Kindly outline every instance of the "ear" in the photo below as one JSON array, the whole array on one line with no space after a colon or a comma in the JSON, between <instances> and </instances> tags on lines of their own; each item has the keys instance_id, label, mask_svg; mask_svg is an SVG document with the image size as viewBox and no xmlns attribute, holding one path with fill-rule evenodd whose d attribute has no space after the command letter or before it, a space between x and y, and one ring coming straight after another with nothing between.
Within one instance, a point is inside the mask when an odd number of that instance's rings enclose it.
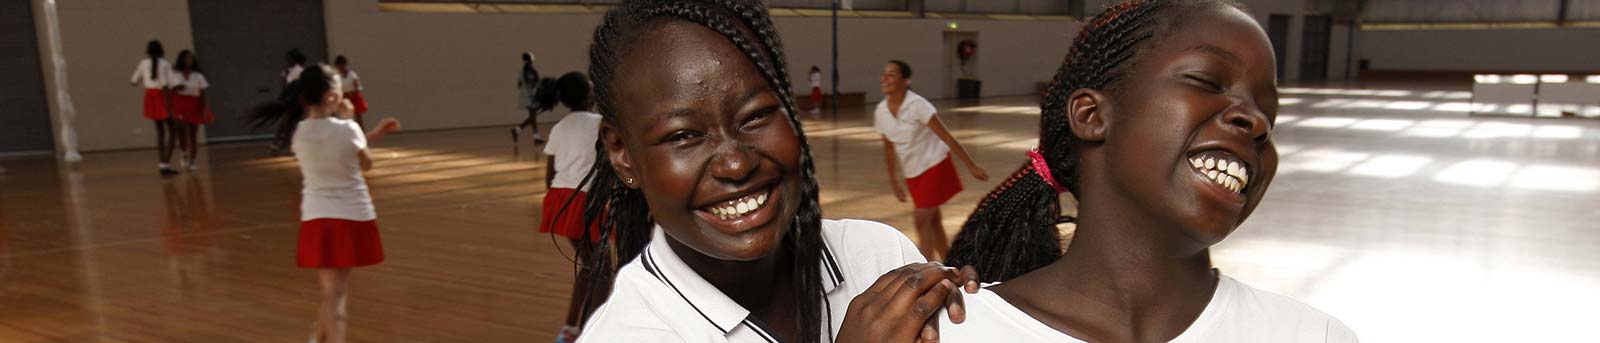
<instances>
[{"instance_id":1,"label":"ear","mask_svg":"<svg viewBox=\"0 0 1600 343\"><path fill-rule=\"evenodd\" d=\"M1074 139L1087 142L1104 142L1109 125L1106 122L1104 115L1111 104L1110 98L1100 91L1091 89L1080 89L1071 93L1064 105L1066 107L1064 112Z\"/></svg>"},{"instance_id":2,"label":"ear","mask_svg":"<svg viewBox=\"0 0 1600 343\"><path fill-rule=\"evenodd\" d=\"M632 165L631 156L628 152L622 138L622 133L608 121L602 121L599 131L599 138L613 170L626 187L633 189L640 189L640 184ZM630 179L634 182L626 182Z\"/></svg>"}]
</instances>

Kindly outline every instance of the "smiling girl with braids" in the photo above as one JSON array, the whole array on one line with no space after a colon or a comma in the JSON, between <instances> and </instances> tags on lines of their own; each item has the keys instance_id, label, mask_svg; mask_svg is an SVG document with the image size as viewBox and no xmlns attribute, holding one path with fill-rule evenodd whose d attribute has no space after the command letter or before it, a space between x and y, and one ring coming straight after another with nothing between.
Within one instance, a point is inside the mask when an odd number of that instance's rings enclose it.
<instances>
[{"instance_id":1,"label":"smiling girl with braids","mask_svg":"<svg viewBox=\"0 0 1600 343\"><path fill-rule=\"evenodd\" d=\"M899 231L874 221L822 220L812 159L796 113L781 46L764 5L757 0L623 1L596 30L590 57L590 71L602 117L595 164L585 182L591 182L584 222L600 221L597 253L585 262L596 271L617 270L611 298L588 321L579 342L810 342L833 341L872 342L913 340L939 307L956 300L957 271L923 261L914 246ZM951 314L961 321L959 305Z\"/></svg>"},{"instance_id":2,"label":"smiling girl with braids","mask_svg":"<svg viewBox=\"0 0 1600 343\"><path fill-rule=\"evenodd\" d=\"M1277 155L1271 133L1278 106L1273 51L1263 30L1249 16L1228 2L1212 0L1149 0L1128 2L1109 9L1081 31L1042 102L1040 148L1027 153L1031 160L985 199L965 224L951 250L950 262L976 265L985 281L1003 281L967 298L970 321L942 327L946 342L988 341L1001 334L1014 342L1354 342L1354 333L1337 320L1294 299L1255 289L1220 274L1211 264L1208 249L1237 228L1256 207L1275 174ZM1059 193L1070 192L1079 200L1078 218L1061 218ZM1056 224L1077 222L1070 246L1063 251Z\"/></svg>"}]
</instances>

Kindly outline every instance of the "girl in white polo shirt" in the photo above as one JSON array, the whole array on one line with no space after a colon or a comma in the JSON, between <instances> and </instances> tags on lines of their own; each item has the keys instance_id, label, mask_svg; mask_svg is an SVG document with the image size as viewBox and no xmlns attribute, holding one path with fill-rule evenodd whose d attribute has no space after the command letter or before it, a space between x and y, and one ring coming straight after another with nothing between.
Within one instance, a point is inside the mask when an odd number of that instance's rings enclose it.
<instances>
[{"instance_id":1,"label":"girl in white polo shirt","mask_svg":"<svg viewBox=\"0 0 1600 343\"><path fill-rule=\"evenodd\" d=\"M359 126L351 120L353 107L343 99L338 73L329 66L318 64L306 69L300 76L295 99L303 105L304 120L298 123L291 148L299 164L303 177L300 230L297 251L297 265L301 268L317 269L323 297L317 319L313 326L313 340L317 342L345 342L345 317L348 279L352 268L380 264L384 256L376 222L376 215L363 173L374 165L367 149L367 143L399 129L399 122L391 117L380 121L373 131L363 134Z\"/></svg>"},{"instance_id":2,"label":"girl in white polo shirt","mask_svg":"<svg viewBox=\"0 0 1600 343\"><path fill-rule=\"evenodd\" d=\"M949 261L976 265L985 281L1003 281L967 298L968 322L960 324L947 322L940 327L946 342L988 342L1002 336L1006 342L1356 342L1353 332L1336 319L1294 299L1250 287L1223 274L1212 266L1208 249L1234 232L1259 204L1273 178L1278 160L1271 133L1278 106L1273 50L1264 31L1251 16L1223 0L1145 0L1114 6L1090 22L1079 34L1043 99L1039 147L1027 153L1029 161L981 203L956 238ZM1077 217L1063 217L1060 196L1068 191L1078 200ZM1063 245L1057 224L1076 222L1069 245Z\"/></svg>"},{"instance_id":3,"label":"girl in white polo shirt","mask_svg":"<svg viewBox=\"0 0 1600 343\"><path fill-rule=\"evenodd\" d=\"M587 264L598 271L618 268L611 297L586 323L580 342L870 342L910 342L956 289L957 272L932 264L912 264L923 260L898 230L867 220L823 220L811 157L797 115L781 48L762 0L693 0L668 2L626 1L605 15L590 52L590 68L602 117L598 137L602 147L591 172L586 217L600 220L599 247Z\"/></svg>"},{"instance_id":4,"label":"girl in white polo shirt","mask_svg":"<svg viewBox=\"0 0 1600 343\"><path fill-rule=\"evenodd\" d=\"M570 240L577 262L581 264L592 258L593 242L599 237L597 223L584 221L582 212L588 189L583 182L594 164L596 153L595 145L602 116L591 111L590 82L583 73L571 72L560 77L555 87L560 102L572 110L553 127L544 151L547 155L546 184L548 190L541 205L541 221L539 232L563 236ZM605 300L609 292L609 274L593 269L580 267L575 278L565 323L558 335L556 343L570 343L578 338L583 321ZM596 285L596 293L590 294L590 285Z\"/></svg>"},{"instance_id":5,"label":"girl in white polo shirt","mask_svg":"<svg viewBox=\"0 0 1600 343\"><path fill-rule=\"evenodd\" d=\"M184 50L179 53L170 84L172 89L171 106L176 128L180 129L175 133L179 138L178 148L186 153L183 158L185 168L192 171L198 168L196 162L198 133L200 126L211 122L215 117L205 102L205 91L210 85L201 70L192 51Z\"/></svg>"},{"instance_id":6,"label":"girl in white polo shirt","mask_svg":"<svg viewBox=\"0 0 1600 343\"><path fill-rule=\"evenodd\" d=\"M364 98L362 92L364 88L359 76L354 70L349 67L349 61L344 55L338 55L335 60L335 66L340 73L341 85L344 91L344 96L352 105L355 122L364 129L365 124L363 115L368 111L368 105Z\"/></svg>"},{"instance_id":7,"label":"girl in white polo shirt","mask_svg":"<svg viewBox=\"0 0 1600 343\"><path fill-rule=\"evenodd\" d=\"M172 66L164 57L164 49L159 41L153 40L147 43L146 58L142 59L136 67L130 81L133 86L143 86L143 117L152 121L155 125L159 160L158 170L161 175L175 175L178 171L170 166L170 160L177 141L177 127L170 117L171 115L168 99L167 88L172 77Z\"/></svg>"},{"instance_id":8,"label":"girl in white polo shirt","mask_svg":"<svg viewBox=\"0 0 1600 343\"><path fill-rule=\"evenodd\" d=\"M881 134L892 187L899 201L905 202L908 188L914 207L914 221L919 238L918 244L921 251L929 260L942 260L943 251L949 246L939 207L962 190L962 185L951 159L952 154L961 161L977 180L988 180L987 172L975 163L965 149L948 131L936 114L937 110L929 101L909 89L913 70L904 61L894 60L885 64L880 79L880 86L886 97L875 109L874 128Z\"/></svg>"}]
</instances>

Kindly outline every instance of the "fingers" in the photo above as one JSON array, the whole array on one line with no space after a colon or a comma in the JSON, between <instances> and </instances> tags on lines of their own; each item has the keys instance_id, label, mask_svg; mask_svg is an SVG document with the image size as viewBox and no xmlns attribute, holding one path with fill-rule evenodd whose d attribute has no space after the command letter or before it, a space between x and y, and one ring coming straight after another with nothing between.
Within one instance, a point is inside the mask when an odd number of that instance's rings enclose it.
<instances>
[{"instance_id":1,"label":"fingers","mask_svg":"<svg viewBox=\"0 0 1600 343\"><path fill-rule=\"evenodd\" d=\"M941 279L919 295L911 305L906 315L912 318L919 319L923 321L933 320L937 321L936 315L939 310L945 306L951 294L960 293L956 291L957 287L954 283L946 279Z\"/></svg>"},{"instance_id":2,"label":"fingers","mask_svg":"<svg viewBox=\"0 0 1600 343\"><path fill-rule=\"evenodd\" d=\"M966 292L970 294L976 294L980 287L980 281L978 273L971 265L961 267L959 272L962 276L962 280L958 281L963 287Z\"/></svg>"},{"instance_id":3,"label":"fingers","mask_svg":"<svg viewBox=\"0 0 1600 343\"><path fill-rule=\"evenodd\" d=\"M945 271L942 267L923 268L916 273L908 276L903 280L902 285L891 298L888 305L892 309L901 309L906 316L922 320L933 316L944 304L949 292L954 292L956 285L944 277Z\"/></svg>"},{"instance_id":4,"label":"fingers","mask_svg":"<svg viewBox=\"0 0 1600 343\"><path fill-rule=\"evenodd\" d=\"M922 343L932 343L939 342L939 322L936 317L930 317L925 323L920 333L916 338L915 342Z\"/></svg>"},{"instance_id":5,"label":"fingers","mask_svg":"<svg viewBox=\"0 0 1600 343\"><path fill-rule=\"evenodd\" d=\"M964 322L965 314L964 295L959 291L955 291L958 287L954 282L950 282L950 290L947 295L944 304L947 310L947 314L952 323L960 324ZM930 320L934 320L938 318L930 318Z\"/></svg>"}]
</instances>

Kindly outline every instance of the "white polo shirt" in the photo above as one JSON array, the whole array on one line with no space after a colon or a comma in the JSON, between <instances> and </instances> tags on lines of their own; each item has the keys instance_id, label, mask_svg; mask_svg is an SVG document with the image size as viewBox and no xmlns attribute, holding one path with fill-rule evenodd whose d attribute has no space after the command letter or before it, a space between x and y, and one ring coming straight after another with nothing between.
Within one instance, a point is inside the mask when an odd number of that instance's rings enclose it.
<instances>
[{"instance_id":1,"label":"white polo shirt","mask_svg":"<svg viewBox=\"0 0 1600 343\"><path fill-rule=\"evenodd\" d=\"M611 297L589 320L578 342L677 342L710 343L733 342L769 343L778 341L758 318L721 292L684 263L669 246L661 228L655 227L651 244L641 254L618 272ZM830 341L841 325L850 301L869 287L883 274L910 263L926 261L912 243L896 229L875 221L847 220L822 220L822 233L825 243L822 259L823 284L832 325L824 329L825 341Z\"/></svg>"},{"instance_id":2,"label":"white polo shirt","mask_svg":"<svg viewBox=\"0 0 1600 343\"><path fill-rule=\"evenodd\" d=\"M344 93L354 92L363 90L361 85L357 83L359 76L354 70L350 70L346 73L341 75L341 88Z\"/></svg>"},{"instance_id":3,"label":"white polo shirt","mask_svg":"<svg viewBox=\"0 0 1600 343\"><path fill-rule=\"evenodd\" d=\"M174 71L171 79L169 83L169 87L185 86L185 88L176 92L179 95L194 97L199 97L202 91L209 87L209 83L203 74L198 71L190 71L186 77L182 71Z\"/></svg>"},{"instance_id":4,"label":"white polo shirt","mask_svg":"<svg viewBox=\"0 0 1600 343\"><path fill-rule=\"evenodd\" d=\"M292 83L299 79L305 68L305 67L301 65L293 65L284 71L284 76L285 84Z\"/></svg>"},{"instance_id":5,"label":"white polo shirt","mask_svg":"<svg viewBox=\"0 0 1600 343\"><path fill-rule=\"evenodd\" d=\"M374 207L360 167L359 153L368 147L365 135L353 120L330 117L301 120L294 134L291 147L300 166L303 177L301 220L308 221L319 218L342 219L354 221L370 221L376 218Z\"/></svg>"},{"instance_id":6,"label":"white polo shirt","mask_svg":"<svg viewBox=\"0 0 1600 343\"><path fill-rule=\"evenodd\" d=\"M147 89L161 89L165 87L172 78L173 73L171 64L164 59L160 59L156 60L157 65L155 73L151 73L151 65L152 61L149 57L140 61L130 79L131 82L138 83Z\"/></svg>"},{"instance_id":7,"label":"white polo shirt","mask_svg":"<svg viewBox=\"0 0 1600 343\"><path fill-rule=\"evenodd\" d=\"M929 101L908 89L898 112L898 117L890 112L887 98L880 102L875 110L874 129L883 135L893 144L905 177L911 178L919 175L948 157L950 149L929 127L928 123L935 117L937 110Z\"/></svg>"},{"instance_id":8,"label":"white polo shirt","mask_svg":"<svg viewBox=\"0 0 1600 343\"><path fill-rule=\"evenodd\" d=\"M1295 299L1251 287L1226 276L1220 276L1215 293L1205 309L1186 331L1170 341L1175 343L1228 342L1262 343L1323 342L1357 342L1354 332L1338 320ZM988 289L983 289L977 294L964 296L967 314L964 324L953 324L942 311L937 316L940 320L940 340L950 342L987 342L1003 336L1007 342L1022 342L1081 343L1085 341L1060 332L1033 318Z\"/></svg>"},{"instance_id":9,"label":"white polo shirt","mask_svg":"<svg viewBox=\"0 0 1600 343\"><path fill-rule=\"evenodd\" d=\"M589 172L596 160L595 146L598 136L598 129L603 119L601 115L586 111L574 111L561 119L552 129L549 140L544 149L545 153L554 157L554 165L555 174L549 187L575 189ZM585 185L580 191L587 191L589 186Z\"/></svg>"}]
</instances>

